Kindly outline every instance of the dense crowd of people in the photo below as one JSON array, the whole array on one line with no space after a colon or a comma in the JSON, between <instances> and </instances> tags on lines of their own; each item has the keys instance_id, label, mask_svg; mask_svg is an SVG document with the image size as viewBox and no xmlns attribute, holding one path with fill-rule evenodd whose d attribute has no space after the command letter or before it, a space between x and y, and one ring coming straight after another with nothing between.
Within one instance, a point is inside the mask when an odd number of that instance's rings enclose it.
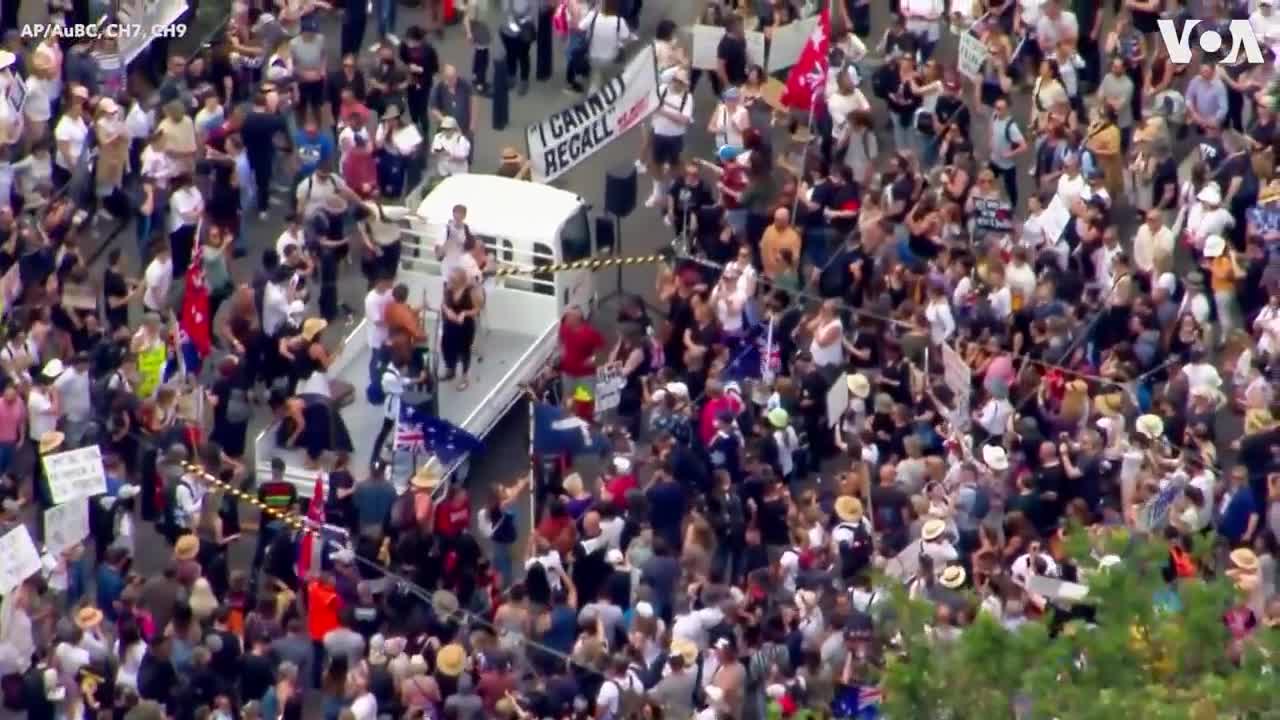
<instances>
[{"instance_id":1,"label":"dense crowd of people","mask_svg":"<svg viewBox=\"0 0 1280 720\"><path fill-rule=\"evenodd\" d=\"M935 642L952 642L983 617L1012 629L1028 621L1093 620L1043 581L1083 582L1088 572L1064 547L1070 529L1122 527L1169 546L1168 585L1226 568L1244 591L1232 627L1238 641L1279 622L1280 412L1274 390L1280 367L1280 179L1275 178L1275 2L1208 4L1194 12L1199 33L1244 17L1263 44L1264 64L1198 52L1189 66L1171 60L1155 21L1193 16L1160 0L1098 3L900 0L880 28L867 1L708 3L698 21L725 27L713 67L698 67L672 19L646 36L639 0L396 3L234 2L225 34L207 51L185 58L159 44L127 64L113 42L6 36L0 46L0 298L3 303L0 483L5 531L27 522L41 544L45 511L55 506L42 457L97 444L108 490L89 499L89 537L55 554L0 601L0 718L58 719L695 718L875 717L895 585L936 608ZM552 23L570 96L597 88L636 37L654 43L662 86L636 168L652 182L645 219L680 255L659 273L655 307L637 295L609 314L570 307L560 324L557 366L535 393L589 419L600 373L621 378L618 405L596 425L611 440L600 471L589 456L538 457L531 477L452 483L425 465L398 494L383 455L409 385L450 380L465 390L491 256L457 206L442 245L445 378L433 378L421 351L426 329L403 278L396 202L421 181L472 171L479 104L494 87L491 51L500 48L514 103L529 90L532 54L544 22ZM350 264L368 280L363 312L374 357L368 393L329 376L328 326L356 315L338 288ZM323 478L305 501L276 457L269 477L254 477L246 434L262 404L280 421L279 444L302 449ZM791 70L772 77L750 59L748 33L773 34L817 12L821 31ZM385 402L382 428L347 428L342 406ZM286 222L279 239L249 258L255 224L274 214ZM464 33L471 56L450 62L434 46L443 33ZM978 40L982 64L952 63L953 33ZM151 574L135 566L159 536L172 556ZM496 174L529 179L527 160L507 147ZM353 458L352 432L377 434L371 458ZM1200 537L1215 546L1209 568L1189 556ZM325 15L340 17L340 48L320 30ZM251 518L237 499L241 487L259 500ZM530 492L538 499L531 523L518 507ZM693 102L704 75L714 100ZM92 251L109 246L100 276Z\"/></svg>"}]
</instances>

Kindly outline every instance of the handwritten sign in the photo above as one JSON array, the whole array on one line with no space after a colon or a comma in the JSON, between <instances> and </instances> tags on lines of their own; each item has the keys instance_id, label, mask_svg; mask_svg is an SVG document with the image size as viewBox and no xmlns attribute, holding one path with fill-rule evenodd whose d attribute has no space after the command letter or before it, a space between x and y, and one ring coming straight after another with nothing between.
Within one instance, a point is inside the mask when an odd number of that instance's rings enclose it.
<instances>
[{"instance_id":1,"label":"handwritten sign","mask_svg":"<svg viewBox=\"0 0 1280 720\"><path fill-rule=\"evenodd\" d=\"M0 595L7 595L22 584L21 583L41 570L42 564L39 553L25 525L19 525L0 538Z\"/></svg>"},{"instance_id":2,"label":"handwritten sign","mask_svg":"<svg viewBox=\"0 0 1280 720\"><path fill-rule=\"evenodd\" d=\"M775 28L772 35L772 41L769 47L767 73L773 74L791 67L797 63L806 44L812 35L819 34L819 42L821 42L819 18L815 16Z\"/></svg>"},{"instance_id":3,"label":"handwritten sign","mask_svg":"<svg viewBox=\"0 0 1280 720\"><path fill-rule=\"evenodd\" d=\"M620 403L621 392L626 383L626 379L613 367L601 367L597 371L595 394L596 393L594 410L597 415L611 411L617 408Z\"/></svg>"},{"instance_id":4,"label":"handwritten sign","mask_svg":"<svg viewBox=\"0 0 1280 720\"><path fill-rule=\"evenodd\" d=\"M695 69L714 71L717 67L718 61L718 50L719 44L726 31L723 27L708 25L694 25L689 28L691 65Z\"/></svg>"},{"instance_id":5,"label":"handwritten sign","mask_svg":"<svg viewBox=\"0 0 1280 720\"><path fill-rule=\"evenodd\" d=\"M1054 197L1046 208L1036 218L1040 228L1047 242L1051 244L1056 243L1062 235L1071 220L1070 210L1061 196L1055 193Z\"/></svg>"},{"instance_id":6,"label":"handwritten sign","mask_svg":"<svg viewBox=\"0 0 1280 720\"><path fill-rule=\"evenodd\" d=\"M106 477L100 448L95 445L87 447L44 456L42 460L52 499L55 504L62 504L78 498L85 498L106 492Z\"/></svg>"},{"instance_id":7,"label":"handwritten sign","mask_svg":"<svg viewBox=\"0 0 1280 720\"><path fill-rule=\"evenodd\" d=\"M975 217L974 221L977 229L995 232L1009 232L1012 228L1012 206L1007 201L988 198L974 198Z\"/></svg>"},{"instance_id":8,"label":"handwritten sign","mask_svg":"<svg viewBox=\"0 0 1280 720\"><path fill-rule=\"evenodd\" d=\"M827 391L826 403L827 422L829 427L835 427L841 420L848 408L850 403L847 373L842 373Z\"/></svg>"},{"instance_id":9,"label":"handwritten sign","mask_svg":"<svg viewBox=\"0 0 1280 720\"><path fill-rule=\"evenodd\" d=\"M969 32L961 33L958 51L958 69L960 73L970 80L975 82L980 79L982 67L988 57L988 50L977 36Z\"/></svg>"},{"instance_id":10,"label":"handwritten sign","mask_svg":"<svg viewBox=\"0 0 1280 720\"><path fill-rule=\"evenodd\" d=\"M55 506L44 511L45 531L44 544L46 552L55 556L81 543L88 537L90 532L88 498L81 497L72 501Z\"/></svg>"}]
</instances>

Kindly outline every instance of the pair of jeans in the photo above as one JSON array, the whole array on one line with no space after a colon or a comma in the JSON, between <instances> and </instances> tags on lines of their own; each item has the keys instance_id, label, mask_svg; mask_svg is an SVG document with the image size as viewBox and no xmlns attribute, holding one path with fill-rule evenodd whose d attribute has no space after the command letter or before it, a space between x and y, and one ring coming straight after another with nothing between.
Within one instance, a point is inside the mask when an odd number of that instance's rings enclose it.
<instances>
[{"instance_id":1,"label":"pair of jeans","mask_svg":"<svg viewBox=\"0 0 1280 720\"><path fill-rule=\"evenodd\" d=\"M1018 207L1017 171L1016 166L1008 168L1001 167L993 163L989 163L989 167L997 176L1002 181L1011 204L1014 208Z\"/></svg>"},{"instance_id":2,"label":"pair of jeans","mask_svg":"<svg viewBox=\"0 0 1280 720\"><path fill-rule=\"evenodd\" d=\"M530 57L531 43L520 37L512 37L502 32L500 35L505 51L508 75L513 78L518 78L521 83L525 84L529 82L531 71L531 61Z\"/></svg>"},{"instance_id":3,"label":"pair of jeans","mask_svg":"<svg viewBox=\"0 0 1280 720\"><path fill-rule=\"evenodd\" d=\"M375 5L376 19L379 35L379 41L388 35L394 33L397 18L398 6L398 0L375 0Z\"/></svg>"}]
</instances>

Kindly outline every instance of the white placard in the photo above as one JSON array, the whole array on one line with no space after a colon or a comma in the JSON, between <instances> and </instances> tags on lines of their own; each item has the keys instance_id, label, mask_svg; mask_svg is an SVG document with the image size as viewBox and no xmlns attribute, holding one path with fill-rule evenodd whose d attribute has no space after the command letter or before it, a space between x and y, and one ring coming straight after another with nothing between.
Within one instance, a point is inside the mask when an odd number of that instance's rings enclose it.
<instances>
[{"instance_id":1,"label":"white placard","mask_svg":"<svg viewBox=\"0 0 1280 720\"><path fill-rule=\"evenodd\" d=\"M829 427L835 427L840 421L850 405L847 374L842 372L827 392L826 401L827 422Z\"/></svg>"},{"instance_id":2,"label":"white placard","mask_svg":"<svg viewBox=\"0 0 1280 720\"><path fill-rule=\"evenodd\" d=\"M402 127L393 134L391 139L398 152L403 155L410 155L416 152L423 142L423 138L416 124L410 123Z\"/></svg>"},{"instance_id":3,"label":"white placard","mask_svg":"<svg viewBox=\"0 0 1280 720\"><path fill-rule=\"evenodd\" d=\"M1040 214L1036 216L1036 220L1048 244L1056 243L1062 235L1072 218L1070 210L1060 196L1055 193L1053 198L1049 204Z\"/></svg>"},{"instance_id":4,"label":"white placard","mask_svg":"<svg viewBox=\"0 0 1280 720\"><path fill-rule=\"evenodd\" d=\"M553 113L550 117L527 128L528 155L534 180L543 183L552 181L585 160L603 147L637 126L659 108L657 64L654 48L651 43L637 54L626 66L621 74L610 79L578 103Z\"/></svg>"},{"instance_id":5,"label":"white placard","mask_svg":"<svg viewBox=\"0 0 1280 720\"><path fill-rule=\"evenodd\" d=\"M691 64L694 69L713 71L718 68L718 49L720 41L726 32L725 28L711 25L694 25L689 28L690 36Z\"/></svg>"},{"instance_id":6,"label":"white placard","mask_svg":"<svg viewBox=\"0 0 1280 720\"><path fill-rule=\"evenodd\" d=\"M1027 592L1042 596L1052 603L1063 604L1077 604L1087 601L1090 589L1085 585L1037 575L1031 575L1026 578L1025 588Z\"/></svg>"},{"instance_id":7,"label":"white placard","mask_svg":"<svg viewBox=\"0 0 1280 720\"><path fill-rule=\"evenodd\" d=\"M814 16L778 27L773 30L768 56L767 73L772 74L786 69L796 64L811 36L821 33L818 16ZM822 40L819 34L815 44L820 44Z\"/></svg>"},{"instance_id":8,"label":"white placard","mask_svg":"<svg viewBox=\"0 0 1280 720\"><path fill-rule=\"evenodd\" d=\"M944 343L942 347L942 353L944 376L944 382L957 399L968 397L971 391L972 383L972 371L959 353L950 344Z\"/></svg>"},{"instance_id":9,"label":"white placard","mask_svg":"<svg viewBox=\"0 0 1280 720\"><path fill-rule=\"evenodd\" d=\"M87 538L90 532L88 498L81 497L72 501L44 510L45 532L44 542L45 552L55 556L79 544Z\"/></svg>"},{"instance_id":10,"label":"white placard","mask_svg":"<svg viewBox=\"0 0 1280 720\"><path fill-rule=\"evenodd\" d=\"M616 409L620 403L621 392L626 383L626 378L613 366L598 368L596 376L595 397L594 410L597 416Z\"/></svg>"},{"instance_id":11,"label":"white placard","mask_svg":"<svg viewBox=\"0 0 1280 720\"><path fill-rule=\"evenodd\" d=\"M42 460L53 504L61 504L82 497L89 497L106 492L106 477L100 448L96 445L44 456Z\"/></svg>"},{"instance_id":12,"label":"white placard","mask_svg":"<svg viewBox=\"0 0 1280 720\"><path fill-rule=\"evenodd\" d=\"M122 59L126 64L133 61L141 52L147 48L155 36L150 30L158 26L167 26L178 20L188 9L188 0L121 0L117 16L119 25L141 30L121 35L118 39L118 51Z\"/></svg>"},{"instance_id":13,"label":"white placard","mask_svg":"<svg viewBox=\"0 0 1280 720\"><path fill-rule=\"evenodd\" d=\"M981 69L988 56L987 48L978 37L968 31L960 35L958 54L958 69L961 74L972 81L978 81L981 76Z\"/></svg>"},{"instance_id":14,"label":"white placard","mask_svg":"<svg viewBox=\"0 0 1280 720\"><path fill-rule=\"evenodd\" d=\"M766 59L767 45L766 38L763 32L753 32L745 32L745 38L747 49L747 54L748 66L758 65L763 68L766 64Z\"/></svg>"},{"instance_id":15,"label":"white placard","mask_svg":"<svg viewBox=\"0 0 1280 720\"><path fill-rule=\"evenodd\" d=\"M25 525L19 525L0 538L0 596L9 594L24 581L41 570L42 566L40 555Z\"/></svg>"}]
</instances>

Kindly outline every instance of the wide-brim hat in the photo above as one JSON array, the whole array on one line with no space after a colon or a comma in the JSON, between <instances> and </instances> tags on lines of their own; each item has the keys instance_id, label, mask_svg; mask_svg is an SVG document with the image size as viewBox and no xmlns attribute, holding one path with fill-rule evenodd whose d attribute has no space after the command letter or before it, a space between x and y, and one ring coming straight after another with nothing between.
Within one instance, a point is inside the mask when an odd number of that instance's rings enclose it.
<instances>
[{"instance_id":1,"label":"wide-brim hat","mask_svg":"<svg viewBox=\"0 0 1280 720\"><path fill-rule=\"evenodd\" d=\"M442 619L446 619L457 613L460 607L459 598L452 592L442 589L434 592L431 597L431 606L436 616Z\"/></svg>"},{"instance_id":2,"label":"wide-brim hat","mask_svg":"<svg viewBox=\"0 0 1280 720\"><path fill-rule=\"evenodd\" d=\"M861 500L852 496L847 495L837 498L834 507L835 514L841 521L854 523L862 521L864 514L864 509Z\"/></svg>"},{"instance_id":3,"label":"wide-brim hat","mask_svg":"<svg viewBox=\"0 0 1280 720\"><path fill-rule=\"evenodd\" d=\"M198 555L200 548L200 541L195 535L184 535L177 540L174 547L174 556L179 560L192 560Z\"/></svg>"},{"instance_id":4,"label":"wide-brim hat","mask_svg":"<svg viewBox=\"0 0 1280 720\"><path fill-rule=\"evenodd\" d=\"M954 590L960 588L966 581L967 575L963 567L956 565L951 565L944 569L939 578L939 584L945 588Z\"/></svg>"},{"instance_id":5,"label":"wide-brim hat","mask_svg":"<svg viewBox=\"0 0 1280 720\"><path fill-rule=\"evenodd\" d=\"M1099 414L1105 417L1114 417L1122 414L1124 402L1123 394L1120 392L1113 392L1098 396L1095 400L1095 406Z\"/></svg>"},{"instance_id":6,"label":"wide-brim hat","mask_svg":"<svg viewBox=\"0 0 1280 720\"><path fill-rule=\"evenodd\" d=\"M1204 245L1203 252L1204 256L1208 258L1216 258L1222 256L1226 249L1226 241L1221 235L1214 235L1207 238Z\"/></svg>"},{"instance_id":7,"label":"wide-brim hat","mask_svg":"<svg viewBox=\"0 0 1280 720\"><path fill-rule=\"evenodd\" d=\"M459 128L458 120L452 116L445 116L441 119L439 128L442 130L455 130Z\"/></svg>"},{"instance_id":8,"label":"wide-brim hat","mask_svg":"<svg viewBox=\"0 0 1280 720\"><path fill-rule=\"evenodd\" d=\"M464 648L460 644L453 643L442 647L436 653L436 669L440 674L450 677L457 677L464 671L467 656Z\"/></svg>"},{"instance_id":9,"label":"wide-brim hat","mask_svg":"<svg viewBox=\"0 0 1280 720\"><path fill-rule=\"evenodd\" d=\"M418 489L429 490L436 488L442 479L439 471L430 465L423 465L412 477L410 481L411 486Z\"/></svg>"},{"instance_id":10,"label":"wide-brim hat","mask_svg":"<svg viewBox=\"0 0 1280 720\"><path fill-rule=\"evenodd\" d=\"M991 470L998 471L1008 470L1009 464L1008 454L1003 447L995 445L984 445L982 449L982 455L983 461Z\"/></svg>"},{"instance_id":11,"label":"wide-brim hat","mask_svg":"<svg viewBox=\"0 0 1280 720\"><path fill-rule=\"evenodd\" d=\"M62 432L56 431L48 431L40 436L38 447L40 455L52 452L56 450L62 446L65 440L65 436Z\"/></svg>"},{"instance_id":12,"label":"wide-brim hat","mask_svg":"<svg viewBox=\"0 0 1280 720\"><path fill-rule=\"evenodd\" d=\"M300 335L307 340L312 340L328 326L327 320L315 316L304 321Z\"/></svg>"},{"instance_id":13,"label":"wide-brim hat","mask_svg":"<svg viewBox=\"0 0 1280 720\"><path fill-rule=\"evenodd\" d=\"M871 386L870 382L866 376L860 373L856 373L847 377L847 385L849 392L859 399L865 399L869 397L871 392Z\"/></svg>"},{"instance_id":14,"label":"wide-brim hat","mask_svg":"<svg viewBox=\"0 0 1280 720\"><path fill-rule=\"evenodd\" d=\"M921 536L923 540L928 541L938 540L946 531L946 524L942 519L933 518L928 520L922 525Z\"/></svg>"},{"instance_id":15,"label":"wide-brim hat","mask_svg":"<svg viewBox=\"0 0 1280 720\"><path fill-rule=\"evenodd\" d=\"M1246 572L1257 572L1260 567L1260 562L1255 552L1247 548L1237 548L1229 553L1229 560L1235 570Z\"/></svg>"},{"instance_id":16,"label":"wide-brim hat","mask_svg":"<svg viewBox=\"0 0 1280 720\"><path fill-rule=\"evenodd\" d=\"M699 652L697 645L691 641L683 638L676 638L672 640L669 651L670 655L680 657L684 662L686 666L692 666L697 663Z\"/></svg>"},{"instance_id":17,"label":"wide-brim hat","mask_svg":"<svg viewBox=\"0 0 1280 720\"><path fill-rule=\"evenodd\" d=\"M91 606L82 608L76 612L74 619L75 625L82 630L87 630L98 627L102 622L104 618L104 613L99 609Z\"/></svg>"},{"instance_id":18,"label":"wide-brim hat","mask_svg":"<svg viewBox=\"0 0 1280 720\"><path fill-rule=\"evenodd\" d=\"M1135 431L1139 434L1151 440L1156 440L1164 435L1165 427L1163 420L1159 416L1152 414L1144 414L1136 419L1135 424Z\"/></svg>"},{"instance_id":19,"label":"wide-brim hat","mask_svg":"<svg viewBox=\"0 0 1280 720\"><path fill-rule=\"evenodd\" d=\"M57 378L65 372L65 366L60 359L55 358L44 365L40 372L42 377L52 380Z\"/></svg>"},{"instance_id":20,"label":"wide-brim hat","mask_svg":"<svg viewBox=\"0 0 1280 720\"><path fill-rule=\"evenodd\" d=\"M1254 408L1247 411L1244 420L1244 434L1251 434L1269 429L1276 424L1274 417L1269 410L1262 408Z\"/></svg>"}]
</instances>

